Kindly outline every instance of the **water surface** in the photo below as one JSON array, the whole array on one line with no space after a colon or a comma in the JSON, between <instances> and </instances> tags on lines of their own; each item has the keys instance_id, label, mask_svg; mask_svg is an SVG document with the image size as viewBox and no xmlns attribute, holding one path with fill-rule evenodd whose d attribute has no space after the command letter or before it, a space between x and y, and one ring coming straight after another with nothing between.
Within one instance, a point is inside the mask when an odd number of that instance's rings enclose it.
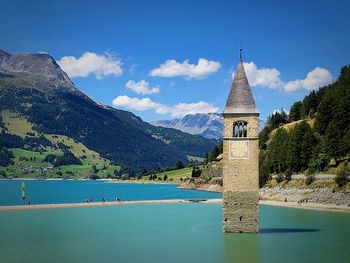
<instances>
[{"instance_id":1,"label":"water surface","mask_svg":"<svg viewBox=\"0 0 350 263\"><path fill-rule=\"evenodd\" d=\"M0 262L67 262L85 262L176 263L187 263L278 262L350 262L349 242L350 238L350 213L325 212L268 206L260 206L261 233L257 235L251 234L222 234L221 229L221 204L194 204L179 204L136 205L113 207L91 207L0 212Z\"/></svg>"},{"instance_id":2,"label":"water surface","mask_svg":"<svg viewBox=\"0 0 350 263\"><path fill-rule=\"evenodd\" d=\"M25 180L26 200L21 200L21 185L22 181L16 180L0 180L0 205L15 205L26 204L28 199L33 204L47 204L70 203L78 203L85 202L86 198L91 198L95 201L101 201L103 197L113 202L118 197L125 201L130 200L153 200L176 199L198 199L221 198L222 194L202 191L197 191L177 189L177 184L143 184L121 183L114 183L103 181L97 181L89 180L85 181L61 180Z\"/></svg>"}]
</instances>

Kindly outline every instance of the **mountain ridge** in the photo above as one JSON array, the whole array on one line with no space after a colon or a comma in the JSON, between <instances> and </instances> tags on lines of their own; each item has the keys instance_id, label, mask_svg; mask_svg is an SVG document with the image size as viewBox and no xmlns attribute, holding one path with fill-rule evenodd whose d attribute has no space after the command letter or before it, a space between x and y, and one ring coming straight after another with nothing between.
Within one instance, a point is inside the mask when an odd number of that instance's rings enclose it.
<instances>
[{"instance_id":1,"label":"mountain ridge","mask_svg":"<svg viewBox=\"0 0 350 263\"><path fill-rule=\"evenodd\" d=\"M152 121L151 124L157 126L177 129L191 134L198 135L211 139L221 139L223 130L223 116L219 113L199 113L195 114L189 114L184 116L183 118L179 118L171 120L162 120Z\"/></svg>"},{"instance_id":2,"label":"mountain ridge","mask_svg":"<svg viewBox=\"0 0 350 263\"><path fill-rule=\"evenodd\" d=\"M178 118L170 120L158 120L150 122L152 125L169 128L172 128L195 135L199 135L206 138L212 139L221 140L223 136L223 117L221 113L198 113L196 114L190 114L186 115L182 118ZM259 130L262 130L265 124L265 122L259 119Z\"/></svg>"},{"instance_id":3,"label":"mountain ridge","mask_svg":"<svg viewBox=\"0 0 350 263\"><path fill-rule=\"evenodd\" d=\"M9 110L20 114L27 118L38 132L43 133L59 134L68 136L84 144L104 157L131 170L138 171L145 169L157 169L172 166L178 159L186 163L189 155L202 157L216 142L192 135L173 129L153 126L132 113L99 104L76 88L74 84L57 64L52 57L46 54L11 54L0 50L0 111Z\"/></svg>"}]
</instances>

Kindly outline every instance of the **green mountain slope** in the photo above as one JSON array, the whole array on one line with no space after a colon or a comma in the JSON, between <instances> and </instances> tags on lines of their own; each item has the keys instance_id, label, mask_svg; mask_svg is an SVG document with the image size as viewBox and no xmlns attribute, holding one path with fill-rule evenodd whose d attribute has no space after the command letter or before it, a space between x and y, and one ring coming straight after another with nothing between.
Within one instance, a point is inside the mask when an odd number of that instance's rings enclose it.
<instances>
[{"instance_id":1,"label":"green mountain slope","mask_svg":"<svg viewBox=\"0 0 350 263\"><path fill-rule=\"evenodd\" d=\"M33 124L27 121L28 120L17 113L5 110L1 112L0 117L1 124L0 129L0 177L6 177L53 178L94 178L111 177L119 175L120 167L112 164L110 160L101 157L97 152L93 151L80 142L76 142L71 138L63 135L51 134L40 134L33 128ZM69 156L69 159L62 156Z\"/></svg>"},{"instance_id":2,"label":"green mountain slope","mask_svg":"<svg viewBox=\"0 0 350 263\"><path fill-rule=\"evenodd\" d=\"M9 54L0 50L0 111L8 110L19 114L25 118L34 125L33 129L39 133L63 135L83 144L87 147L124 168L134 171L139 171L143 169L154 169L173 165L177 159L187 163L188 156L202 156L214 145L215 141L184 133L176 130L152 126L130 112L118 110L97 103L78 90L63 71L59 67L51 56L40 54Z\"/></svg>"},{"instance_id":3,"label":"green mountain slope","mask_svg":"<svg viewBox=\"0 0 350 263\"><path fill-rule=\"evenodd\" d=\"M347 182L348 169L348 162L350 159L350 67L346 66L341 69L339 78L333 83L316 91L312 91L301 101L294 103L291 108L289 116L283 111L274 113L269 117L266 125L260 134L260 170L261 184L264 184L271 174L279 174L284 175L290 178L291 174L305 172L310 175L310 183L312 179L311 175L317 172L326 172L331 173L336 171L339 175L343 168L343 182Z\"/></svg>"}]
</instances>

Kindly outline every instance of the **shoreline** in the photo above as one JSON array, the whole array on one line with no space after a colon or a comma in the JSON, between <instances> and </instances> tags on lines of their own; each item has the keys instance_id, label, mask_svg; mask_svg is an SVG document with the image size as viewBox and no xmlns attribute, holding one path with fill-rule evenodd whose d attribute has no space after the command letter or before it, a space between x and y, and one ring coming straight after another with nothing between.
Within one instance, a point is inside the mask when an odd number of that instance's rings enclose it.
<instances>
[{"instance_id":1,"label":"shoreline","mask_svg":"<svg viewBox=\"0 0 350 263\"><path fill-rule=\"evenodd\" d=\"M103 182L114 183L120 183L141 184L152 184L150 185L157 184L169 184L180 185L181 183L182 182L170 181L163 181L159 180L155 181L132 180L123 180L107 178L95 179L96 180L91 179L75 178L77 179L70 178L66 179L58 178L30 178L0 178L0 181L94 181L99 182L99 181Z\"/></svg>"},{"instance_id":2,"label":"shoreline","mask_svg":"<svg viewBox=\"0 0 350 263\"><path fill-rule=\"evenodd\" d=\"M222 203L222 199L205 199L201 200L193 199L185 200L187 199L172 199L170 200L147 200L133 201L111 202L104 202L82 203L53 204L44 204L22 205L0 206L0 211L10 211L33 210L38 210L60 208L99 207L107 206L110 207L115 206L136 205L159 204L177 204L182 203L186 204L193 203L218 204ZM346 206L339 206L331 204L309 203L299 204L296 202L286 202L270 200L260 200L258 205L267 205L284 207L291 208L313 210L319 211L342 212L350 212L350 207Z\"/></svg>"},{"instance_id":3,"label":"shoreline","mask_svg":"<svg viewBox=\"0 0 350 263\"><path fill-rule=\"evenodd\" d=\"M271 200L260 200L258 205L267 205L284 207L291 208L302 209L319 211L340 212L350 212L350 207L348 206L331 204L311 203L305 203L299 204L296 202L287 202Z\"/></svg>"},{"instance_id":4,"label":"shoreline","mask_svg":"<svg viewBox=\"0 0 350 263\"><path fill-rule=\"evenodd\" d=\"M103 202L81 203L77 203L55 204L38 204L24 205L20 205L0 206L0 211L9 211L30 210L37 210L57 208L72 208L87 207L118 206L133 205L156 204L165 204L188 203L221 203L223 199L204 199L200 200L194 199L169 199L167 200L145 200L131 201L109 202Z\"/></svg>"}]
</instances>

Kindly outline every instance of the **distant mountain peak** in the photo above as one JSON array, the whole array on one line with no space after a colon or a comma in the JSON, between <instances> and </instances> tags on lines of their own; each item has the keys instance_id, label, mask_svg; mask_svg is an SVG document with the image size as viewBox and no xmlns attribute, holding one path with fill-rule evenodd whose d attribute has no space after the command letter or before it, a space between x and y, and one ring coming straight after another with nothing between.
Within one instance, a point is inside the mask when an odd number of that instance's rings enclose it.
<instances>
[{"instance_id":1,"label":"distant mountain peak","mask_svg":"<svg viewBox=\"0 0 350 263\"><path fill-rule=\"evenodd\" d=\"M54 59L49 54L43 53L10 53L0 50L0 71L3 75L2 79L7 76L11 76L17 79L15 84L25 84L29 86L34 86L39 83L43 83L47 84L46 87L57 88L63 88L71 90L75 90L76 89L73 83L69 78L67 74L61 69Z\"/></svg>"},{"instance_id":2,"label":"distant mountain peak","mask_svg":"<svg viewBox=\"0 0 350 263\"><path fill-rule=\"evenodd\" d=\"M151 122L152 125L181 130L181 131L196 135L200 135L207 138L214 139L221 139L223 130L223 116L219 113L197 113L195 114L189 114L180 119L181 118L170 120L163 120L155 121Z\"/></svg>"},{"instance_id":3,"label":"distant mountain peak","mask_svg":"<svg viewBox=\"0 0 350 263\"><path fill-rule=\"evenodd\" d=\"M177 129L181 131L195 135L199 135L211 139L222 139L223 135L223 118L221 113L197 113L195 114L190 114L186 115L182 118L180 118L169 120L159 120L151 122L152 125L157 126L168 128L172 128ZM259 130L262 130L265 124L262 120L259 120Z\"/></svg>"}]
</instances>

